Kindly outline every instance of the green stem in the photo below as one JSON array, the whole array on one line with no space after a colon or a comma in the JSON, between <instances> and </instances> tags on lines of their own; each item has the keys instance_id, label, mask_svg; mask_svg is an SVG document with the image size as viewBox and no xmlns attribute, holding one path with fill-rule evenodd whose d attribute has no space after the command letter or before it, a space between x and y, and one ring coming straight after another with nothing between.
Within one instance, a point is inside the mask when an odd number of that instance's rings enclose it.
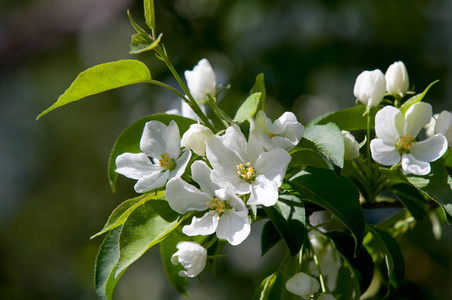
<instances>
[{"instance_id":1,"label":"green stem","mask_svg":"<svg viewBox=\"0 0 452 300\"><path fill-rule=\"evenodd\" d=\"M367 159L369 167L371 167L371 159L370 142L371 141L370 134L370 110L367 114L367 148Z\"/></svg>"},{"instance_id":2,"label":"green stem","mask_svg":"<svg viewBox=\"0 0 452 300\"><path fill-rule=\"evenodd\" d=\"M166 84L162 82L150 79L152 80L150 80L145 81L148 83L157 85L167 89L175 94L182 99L182 100L187 102L188 100L184 95L174 88L169 85Z\"/></svg>"}]
</instances>

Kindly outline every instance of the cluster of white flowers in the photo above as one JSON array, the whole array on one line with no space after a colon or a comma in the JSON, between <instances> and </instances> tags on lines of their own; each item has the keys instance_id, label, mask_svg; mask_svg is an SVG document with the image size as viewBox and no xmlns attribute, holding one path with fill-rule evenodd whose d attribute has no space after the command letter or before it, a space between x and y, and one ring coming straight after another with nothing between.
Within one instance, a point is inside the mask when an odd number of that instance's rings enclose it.
<instances>
[{"instance_id":1,"label":"cluster of white flowers","mask_svg":"<svg viewBox=\"0 0 452 300\"><path fill-rule=\"evenodd\" d=\"M246 239L250 232L250 220L248 214L249 205L273 206L278 198L278 189L281 184L292 156L287 152L296 146L302 138L304 127L297 120L293 113L287 112L273 123L261 110L255 117L250 119L250 131L248 139L236 124L228 127L222 135L216 135L208 128L200 124L193 124L183 135L181 140L177 124L172 120L168 126L158 121L149 121L145 126L140 144L141 153L125 153L118 156L116 160L117 167L116 172L138 181L134 188L139 194L165 186L165 196L171 208L180 214L185 214L191 211L206 212L200 217L193 216L191 224L183 226L183 233L189 236L216 234L218 238L226 240L232 245L238 245ZM203 101L209 95L213 96L216 88L215 75L208 61L203 58L193 70L185 72L189 89L196 101ZM192 243L178 245L179 250L173 257L173 263L178 261L188 269L181 275L186 276L195 276L205 267L199 263L205 255L200 244ZM191 163L191 179L183 177L193 153L195 161Z\"/></svg>"}]
</instances>

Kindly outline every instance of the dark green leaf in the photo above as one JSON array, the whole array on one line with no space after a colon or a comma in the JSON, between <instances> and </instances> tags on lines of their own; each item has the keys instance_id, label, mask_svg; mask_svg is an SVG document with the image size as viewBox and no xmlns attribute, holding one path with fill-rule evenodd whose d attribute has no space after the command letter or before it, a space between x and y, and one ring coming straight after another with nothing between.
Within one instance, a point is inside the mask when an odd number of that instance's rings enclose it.
<instances>
[{"instance_id":1,"label":"dark green leaf","mask_svg":"<svg viewBox=\"0 0 452 300\"><path fill-rule=\"evenodd\" d=\"M406 112L409 108L410 107L416 103L420 102L425 96L428 91L433 85L439 81L440 80L435 80L437 81L432 82L423 92L412 97L405 102L404 102L400 108L400 111L405 115Z\"/></svg>"},{"instance_id":2,"label":"dark green leaf","mask_svg":"<svg viewBox=\"0 0 452 300\"><path fill-rule=\"evenodd\" d=\"M154 40L147 35L144 35L140 33L138 33L133 35L131 41L129 54L137 54L154 49L160 42L162 37L162 34L159 35L156 40Z\"/></svg>"},{"instance_id":3,"label":"dark green leaf","mask_svg":"<svg viewBox=\"0 0 452 300\"><path fill-rule=\"evenodd\" d=\"M287 245L292 255L295 256L300 250L305 238L306 232L306 218L304 206L302 202L296 193L292 191L284 191L279 197L279 199L274 206L264 207L265 211L273 223L273 224Z\"/></svg>"},{"instance_id":4,"label":"dark green leaf","mask_svg":"<svg viewBox=\"0 0 452 300\"><path fill-rule=\"evenodd\" d=\"M195 123L195 121L181 116L162 114L157 114L145 117L137 121L131 125L120 134L116 141L110 154L108 166L108 178L113 191L114 193L118 174L115 172L116 166L116 157L121 154L126 152L137 153L141 151L139 147L141 137L146 123L152 120L156 120L168 125L173 120L176 122L179 128L181 135L189 128L191 124Z\"/></svg>"},{"instance_id":5,"label":"dark green leaf","mask_svg":"<svg viewBox=\"0 0 452 300\"><path fill-rule=\"evenodd\" d=\"M373 226L367 225L366 227L379 246L385 257L386 266L387 268L389 281L388 284L388 289L387 293L383 299L389 299L391 296L397 289L400 285L404 279L405 275L405 261L403 256L399 245L395 239L388 233Z\"/></svg>"},{"instance_id":6,"label":"dark green leaf","mask_svg":"<svg viewBox=\"0 0 452 300\"><path fill-rule=\"evenodd\" d=\"M255 83L252 89L251 90L250 94L257 93L261 93L260 101L259 103L258 110L266 111L265 110L266 90L264 82L264 74L262 73L256 77Z\"/></svg>"},{"instance_id":7,"label":"dark green leaf","mask_svg":"<svg viewBox=\"0 0 452 300\"><path fill-rule=\"evenodd\" d=\"M182 222L184 218L178 218L179 215L171 209L166 201L159 200L148 201L136 208L129 216L123 226L120 236L119 244L120 246L120 256L115 273L115 278L142 255L150 248L160 242Z\"/></svg>"},{"instance_id":8,"label":"dark green leaf","mask_svg":"<svg viewBox=\"0 0 452 300\"><path fill-rule=\"evenodd\" d=\"M103 229L98 233L92 236L91 239L111 230L123 224L132 211L145 202L152 199L164 198L164 191L159 191L158 193L148 194L144 194L134 198L127 200L122 203L113 211Z\"/></svg>"},{"instance_id":9,"label":"dark green leaf","mask_svg":"<svg viewBox=\"0 0 452 300\"><path fill-rule=\"evenodd\" d=\"M38 119L49 112L57 108L91 95L132 84L141 83L151 80L151 75L149 69L142 62L135 60L121 60L113 62L98 65L81 72L71 85L59 98L53 105L41 113L37 118Z\"/></svg>"},{"instance_id":10,"label":"dark green leaf","mask_svg":"<svg viewBox=\"0 0 452 300\"><path fill-rule=\"evenodd\" d=\"M429 207L423 195L413 186L409 184L398 183L391 186L392 191L394 192L397 197L404 205L409 211L414 218L419 221L423 219L427 212Z\"/></svg>"},{"instance_id":11,"label":"dark green leaf","mask_svg":"<svg viewBox=\"0 0 452 300\"><path fill-rule=\"evenodd\" d=\"M363 115L367 108L363 105L358 105L353 107L342 110L335 112L329 113L322 116L318 117L307 124L307 128L313 125L323 125L327 124L331 122L336 124L342 130L352 131L359 130L367 130L367 116ZM370 129L373 129L375 125L374 122L375 116L377 109L373 108L370 112Z\"/></svg>"},{"instance_id":12,"label":"dark green leaf","mask_svg":"<svg viewBox=\"0 0 452 300\"><path fill-rule=\"evenodd\" d=\"M239 108L235 116L233 121L239 123L241 123L251 118L256 112L258 108L259 104L260 98L262 94L259 92L260 93L255 93L251 94Z\"/></svg>"},{"instance_id":13,"label":"dark green leaf","mask_svg":"<svg viewBox=\"0 0 452 300\"><path fill-rule=\"evenodd\" d=\"M289 183L299 194L302 200L308 201L314 203L323 207L332 213L342 222L347 226L353 234L355 239L355 255L357 255L361 247L364 233L364 214L359 202L359 193L357 187L347 178L341 175L337 177L334 171L326 169L317 169L313 168L299 173L290 179Z\"/></svg>"},{"instance_id":14,"label":"dark green leaf","mask_svg":"<svg viewBox=\"0 0 452 300\"><path fill-rule=\"evenodd\" d=\"M374 271L374 265L371 257L365 248L363 247L355 258L354 255L353 238L348 234L344 232L335 231L327 233L327 236L331 238L337 250L341 253L344 260L346 261L354 275L356 276L360 283L360 288L361 294L365 292L369 286L372 280Z\"/></svg>"},{"instance_id":15,"label":"dark green leaf","mask_svg":"<svg viewBox=\"0 0 452 300\"><path fill-rule=\"evenodd\" d=\"M100 247L95 263L94 278L96 288L96 292L99 298L103 300L108 300L112 299L113 290L119 278L114 279L114 273L119 257L119 235L122 227L117 227L106 235L104 240Z\"/></svg>"},{"instance_id":16,"label":"dark green leaf","mask_svg":"<svg viewBox=\"0 0 452 300\"><path fill-rule=\"evenodd\" d=\"M408 181L425 194L430 197L441 206L445 214L447 222L450 224L452 220L452 181L450 177L447 172L446 168L439 162L432 162L431 165L431 172L427 175L423 176L407 175Z\"/></svg>"},{"instance_id":17,"label":"dark green leaf","mask_svg":"<svg viewBox=\"0 0 452 300\"><path fill-rule=\"evenodd\" d=\"M315 144L319 151L327 157L334 164L343 169L344 163L344 156L345 150L343 137L341 131L337 125L333 123L329 123L325 125L313 125L307 128L305 132L303 137L309 140Z\"/></svg>"},{"instance_id":18,"label":"dark green leaf","mask_svg":"<svg viewBox=\"0 0 452 300\"><path fill-rule=\"evenodd\" d=\"M261 242L261 254L262 256L266 254L277 242L281 240L281 236L279 234L272 221L267 221L269 222L266 222L263 228Z\"/></svg>"},{"instance_id":19,"label":"dark green leaf","mask_svg":"<svg viewBox=\"0 0 452 300\"><path fill-rule=\"evenodd\" d=\"M275 272L270 274L263 279L260 283L256 290L252 299L255 300L272 300L281 299L281 293L283 288L285 288L285 282L282 275L280 271L275 268L271 268L271 270L275 270Z\"/></svg>"},{"instance_id":20,"label":"dark green leaf","mask_svg":"<svg viewBox=\"0 0 452 300\"><path fill-rule=\"evenodd\" d=\"M303 167L312 166L322 168L329 168L328 162L323 155L313 149L297 147L290 153L292 158L290 162L289 167Z\"/></svg>"}]
</instances>

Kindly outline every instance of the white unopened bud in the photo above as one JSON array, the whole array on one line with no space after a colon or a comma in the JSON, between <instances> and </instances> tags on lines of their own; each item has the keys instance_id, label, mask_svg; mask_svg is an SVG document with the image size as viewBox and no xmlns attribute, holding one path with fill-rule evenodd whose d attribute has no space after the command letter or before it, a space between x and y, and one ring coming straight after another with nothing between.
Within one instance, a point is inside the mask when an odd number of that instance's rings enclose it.
<instances>
[{"instance_id":1,"label":"white unopened bud","mask_svg":"<svg viewBox=\"0 0 452 300\"><path fill-rule=\"evenodd\" d=\"M308 298L320 289L320 285L317 279L303 272L297 273L286 282L286 289L290 292L294 294L298 295L304 298Z\"/></svg>"},{"instance_id":2,"label":"white unopened bud","mask_svg":"<svg viewBox=\"0 0 452 300\"><path fill-rule=\"evenodd\" d=\"M215 95L216 91L216 77L214 72L208 60L204 58L199 61L192 71L186 71L184 73L190 93L197 102L201 102L205 100L208 94Z\"/></svg>"},{"instance_id":3,"label":"white unopened bud","mask_svg":"<svg viewBox=\"0 0 452 300\"><path fill-rule=\"evenodd\" d=\"M351 160L355 158L359 157L359 145L354 136L348 131L342 130L342 134L344 139L345 155L344 158L347 160Z\"/></svg>"},{"instance_id":4,"label":"white unopened bud","mask_svg":"<svg viewBox=\"0 0 452 300\"><path fill-rule=\"evenodd\" d=\"M408 90L409 86L409 80L407 71L405 65L401 60L390 65L385 74L386 84L386 90L389 94L394 95L398 95L402 98Z\"/></svg>"},{"instance_id":5,"label":"white unopened bud","mask_svg":"<svg viewBox=\"0 0 452 300\"><path fill-rule=\"evenodd\" d=\"M357 99L369 108L378 106L383 99L385 94L386 86L386 82L384 74L379 70L378 69L371 71L364 71L357 77L354 88L354 94Z\"/></svg>"},{"instance_id":6,"label":"white unopened bud","mask_svg":"<svg viewBox=\"0 0 452 300\"><path fill-rule=\"evenodd\" d=\"M179 250L171 256L171 262L176 266L179 262L186 270L180 271L178 275L182 277L196 277L205 268L207 256L207 250L199 244L195 242L190 242L184 241L178 243L176 247Z\"/></svg>"},{"instance_id":7,"label":"white unopened bud","mask_svg":"<svg viewBox=\"0 0 452 300\"><path fill-rule=\"evenodd\" d=\"M181 141L181 145L191 150L195 153L200 156L205 156L206 152L206 141L209 137L213 135L213 132L208 128L202 125L198 124L192 124L188 130L184 134Z\"/></svg>"}]
</instances>

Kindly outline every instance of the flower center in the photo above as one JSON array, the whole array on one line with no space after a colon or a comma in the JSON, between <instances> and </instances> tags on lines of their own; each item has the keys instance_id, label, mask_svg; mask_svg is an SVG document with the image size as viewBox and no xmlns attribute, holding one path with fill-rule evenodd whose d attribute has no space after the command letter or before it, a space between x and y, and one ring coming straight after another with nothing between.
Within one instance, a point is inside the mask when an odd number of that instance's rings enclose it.
<instances>
[{"instance_id":1,"label":"flower center","mask_svg":"<svg viewBox=\"0 0 452 300\"><path fill-rule=\"evenodd\" d=\"M241 179L243 179L246 181L254 181L256 176L255 177L256 174L255 169L252 167L251 166L250 162L247 162L245 165L241 164L237 165L237 173Z\"/></svg>"},{"instance_id":2,"label":"flower center","mask_svg":"<svg viewBox=\"0 0 452 300\"><path fill-rule=\"evenodd\" d=\"M218 198L212 198L214 199L210 202L205 203L208 205L209 205L211 213L213 214L217 213L219 215L218 218L219 219L222 214L228 209L230 208L225 201L222 200Z\"/></svg>"},{"instance_id":3,"label":"flower center","mask_svg":"<svg viewBox=\"0 0 452 300\"><path fill-rule=\"evenodd\" d=\"M275 134L271 133L269 135L270 140L271 139L276 136L279 136L279 134Z\"/></svg>"},{"instance_id":4,"label":"flower center","mask_svg":"<svg viewBox=\"0 0 452 300\"><path fill-rule=\"evenodd\" d=\"M175 169L176 167L176 163L174 159L170 157L168 153L165 153L159 156L161 157L159 160L159 162L160 166L171 171Z\"/></svg>"},{"instance_id":5,"label":"flower center","mask_svg":"<svg viewBox=\"0 0 452 300\"><path fill-rule=\"evenodd\" d=\"M408 136L402 135L397 145L397 147L400 151L404 152L409 153L412 147L416 142L415 142L413 137L412 136Z\"/></svg>"}]
</instances>

